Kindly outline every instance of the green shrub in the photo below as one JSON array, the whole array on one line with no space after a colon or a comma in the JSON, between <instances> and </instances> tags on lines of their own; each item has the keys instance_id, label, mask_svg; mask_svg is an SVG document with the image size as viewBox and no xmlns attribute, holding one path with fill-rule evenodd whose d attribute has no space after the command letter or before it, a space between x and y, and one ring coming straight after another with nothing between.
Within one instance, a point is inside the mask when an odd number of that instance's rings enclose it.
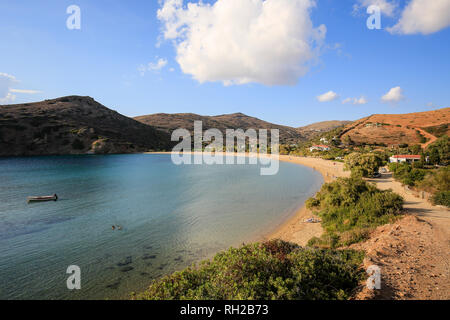
<instances>
[{"instance_id":1,"label":"green shrub","mask_svg":"<svg viewBox=\"0 0 450 320\"><path fill-rule=\"evenodd\" d=\"M450 167L444 167L434 171L429 171L425 178L418 184L419 188L429 192L434 193L442 191L446 191L450 190Z\"/></svg>"},{"instance_id":2,"label":"green shrub","mask_svg":"<svg viewBox=\"0 0 450 320\"><path fill-rule=\"evenodd\" d=\"M312 198L307 201L307 207L313 210L317 210L322 222L325 232L320 239L315 239L311 240L310 245L315 244L319 246L335 248L340 246L344 246L364 240L368 237L368 232L377 226L389 223L395 220L402 210L403 206L403 198L389 190L383 191L359 178L338 178L337 180L323 185L321 190Z\"/></svg>"},{"instance_id":3,"label":"green shrub","mask_svg":"<svg viewBox=\"0 0 450 320\"><path fill-rule=\"evenodd\" d=\"M383 159L379 155L372 153L363 154L357 153L353 153L345 157L345 170L350 170L353 176L360 177L370 177L377 173L379 169L383 162Z\"/></svg>"},{"instance_id":4,"label":"green shrub","mask_svg":"<svg viewBox=\"0 0 450 320\"><path fill-rule=\"evenodd\" d=\"M439 192L436 192L438 193L434 194L431 200L434 205L441 205L445 206L450 207L450 191L443 191Z\"/></svg>"},{"instance_id":5,"label":"green shrub","mask_svg":"<svg viewBox=\"0 0 450 320\"><path fill-rule=\"evenodd\" d=\"M427 154L430 158L430 162L433 164L437 164L448 165L450 162L450 140L448 136L444 135L437 140L433 143L427 148Z\"/></svg>"},{"instance_id":6,"label":"green shrub","mask_svg":"<svg viewBox=\"0 0 450 320\"><path fill-rule=\"evenodd\" d=\"M423 169L413 168L410 164L406 163L391 163L389 166L390 171L393 172L394 178L398 180L404 184L410 186L417 186L425 177L428 171Z\"/></svg>"},{"instance_id":7,"label":"green shrub","mask_svg":"<svg viewBox=\"0 0 450 320\"><path fill-rule=\"evenodd\" d=\"M238 249L232 247L227 251L219 253L211 260L203 261L198 268L194 266L154 281L144 293L134 296L135 299L168 300L184 300L188 299L199 300L240 300L305 299L311 300L322 299L347 299L352 291L364 277L364 273L360 268L364 253L350 250L325 250L313 248L302 248L296 245L279 240L274 240L269 242L246 245Z\"/></svg>"}]
</instances>

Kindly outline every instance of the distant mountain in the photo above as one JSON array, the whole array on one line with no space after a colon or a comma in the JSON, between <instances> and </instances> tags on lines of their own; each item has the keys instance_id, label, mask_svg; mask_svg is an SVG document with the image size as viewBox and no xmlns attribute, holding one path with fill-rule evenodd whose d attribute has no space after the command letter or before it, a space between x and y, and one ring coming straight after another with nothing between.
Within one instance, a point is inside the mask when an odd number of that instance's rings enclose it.
<instances>
[{"instance_id":1,"label":"distant mountain","mask_svg":"<svg viewBox=\"0 0 450 320\"><path fill-rule=\"evenodd\" d=\"M383 144L389 146L397 146L403 144L420 144L425 147L432 143L439 137L445 134L450 134L449 126L450 120L450 107L437 110L424 112L405 114L378 114L367 117L354 122L346 126L341 135L341 140L345 142L350 140L357 144Z\"/></svg>"},{"instance_id":2,"label":"distant mountain","mask_svg":"<svg viewBox=\"0 0 450 320\"><path fill-rule=\"evenodd\" d=\"M278 129L280 134L280 143L295 143L306 140L304 136L294 128L271 123L239 113L215 116L203 116L189 113L183 114L157 114L135 117L134 119L143 123L164 131L170 133L179 128L183 128L188 130L193 134L194 126L194 121L203 121L203 130L214 128L218 129L225 134L225 129L241 129L246 130L251 128L256 130L263 129Z\"/></svg>"},{"instance_id":3,"label":"distant mountain","mask_svg":"<svg viewBox=\"0 0 450 320\"><path fill-rule=\"evenodd\" d=\"M170 147L170 136L166 133L127 117L107 108L89 97L71 96L34 103L21 104L0 106L0 156L49 155L57 154L114 153L125 153L145 151L151 149L164 149Z\"/></svg>"},{"instance_id":4,"label":"distant mountain","mask_svg":"<svg viewBox=\"0 0 450 320\"><path fill-rule=\"evenodd\" d=\"M347 125L353 122L351 121L339 121L336 120L332 121L326 121L314 123L303 127L300 127L296 129L301 135L305 137L309 140L312 139L321 134L335 129L339 127Z\"/></svg>"}]
</instances>

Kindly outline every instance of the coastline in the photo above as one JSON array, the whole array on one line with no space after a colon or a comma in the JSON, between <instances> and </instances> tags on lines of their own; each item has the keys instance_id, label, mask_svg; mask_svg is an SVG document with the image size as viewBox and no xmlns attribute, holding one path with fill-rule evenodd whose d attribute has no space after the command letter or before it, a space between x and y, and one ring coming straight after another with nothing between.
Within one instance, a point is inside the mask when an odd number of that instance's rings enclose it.
<instances>
[{"instance_id":1,"label":"coastline","mask_svg":"<svg viewBox=\"0 0 450 320\"><path fill-rule=\"evenodd\" d=\"M323 229L320 223L305 223L304 220L313 217L318 218L308 209L307 209L305 204L294 213L294 215L282 224L273 232L268 235L265 239L280 239L286 241L295 243L301 246L305 246L312 237L320 237L323 232ZM325 183L331 182L338 177L348 177L350 172L344 172L343 167L343 163L326 160L319 158L300 157L284 155L280 155L280 161L289 162L309 167L319 172L323 177Z\"/></svg>"},{"instance_id":2,"label":"coastline","mask_svg":"<svg viewBox=\"0 0 450 320\"><path fill-rule=\"evenodd\" d=\"M322 234L323 229L320 223L305 223L304 220L314 216L311 211L307 209L305 203L301 207L296 210L294 214L289 217L286 221L281 222L279 226L274 230L262 235L261 239L265 240L278 239L295 243L304 247L312 237L318 237ZM338 177L348 177L351 173L343 171L343 163L326 160L319 158L301 157L285 155L279 155L279 161L288 162L309 167L319 172L322 176L325 183L331 182ZM228 153L228 155L249 157L249 153ZM171 154L171 152L148 152L144 154ZM270 155L257 155L259 156L270 157ZM191 154L195 154L195 152L187 152ZM217 154L225 154L221 152Z\"/></svg>"}]
</instances>

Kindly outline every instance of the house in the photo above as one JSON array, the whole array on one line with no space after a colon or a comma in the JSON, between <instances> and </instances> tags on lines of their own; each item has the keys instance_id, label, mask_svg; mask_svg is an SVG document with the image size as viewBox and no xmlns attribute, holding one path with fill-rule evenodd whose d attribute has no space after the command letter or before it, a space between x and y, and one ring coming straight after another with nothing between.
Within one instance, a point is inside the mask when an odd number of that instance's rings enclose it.
<instances>
[{"instance_id":1,"label":"house","mask_svg":"<svg viewBox=\"0 0 450 320\"><path fill-rule=\"evenodd\" d=\"M398 163L405 162L410 163L417 162L421 160L421 156L419 155L395 155L391 157L390 158L390 163Z\"/></svg>"},{"instance_id":2,"label":"house","mask_svg":"<svg viewBox=\"0 0 450 320\"><path fill-rule=\"evenodd\" d=\"M324 137L323 136L320 140L320 142L322 142L326 144L327 142L328 144L328 140Z\"/></svg>"},{"instance_id":3,"label":"house","mask_svg":"<svg viewBox=\"0 0 450 320\"><path fill-rule=\"evenodd\" d=\"M319 151L329 151L331 148L329 146L323 145L313 145L310 149L311 152L316 150Z\"/></svg>"}]
</instances>

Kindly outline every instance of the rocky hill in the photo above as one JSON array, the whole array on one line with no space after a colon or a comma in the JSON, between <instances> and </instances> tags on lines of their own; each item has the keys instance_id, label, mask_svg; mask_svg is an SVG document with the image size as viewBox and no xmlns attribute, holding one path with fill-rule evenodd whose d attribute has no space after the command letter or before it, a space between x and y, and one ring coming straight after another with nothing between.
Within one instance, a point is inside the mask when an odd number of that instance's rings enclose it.
<instances>
[{"instance_id":1,"label":"rocky hill","mask_svg":"<svg viewBox=\"0 0 450 320\"><path fill-rule=\"evenodd\" d=\"M0 156L54 155L59 154L77 154L96 153L100 154L113 153L127 153L145 151L152 149L157 150L165 149L170 147L170 136L166 133L127 117L107 108L89 97L71 96L34 103L21 104L0 106Z\"/></svg>"},{"instance_id":2,"label":"rocky hill","mask_svg":"<svg viewBox=\"0 0 450 320\"><path fill-rule=\"evenodd\" d=\"M345 142L352 141L357 144L377 144L389 146L397 146L403 144L419 144L425 147L432 143L439 137L450 132L448 125L450 121L450 107L437 110L417 113L403 114L379 114L366 117L346 126L341 135L341 140Z\"/></svg>"},{"instance_id":3,"label":"rocky hill","mask_svg":"<svg viewBox=\"0 0 450 320\"><path fill-rule=\"evenodd\" d=\"M148 125L150 125L156 128L170 133L179 128L183 128L188 130L193 133L194 125L194 121L203 121L203 130L214 128L218 129L225 134L225 129L244 129L242 130L253 129L257 130L262 129L278 129L280 133L280 143L288 144L306 140L304 136L294 128L271 123L239 113L215 116L203 116L189 113L183 114L158 114L135 117L134 119Z\"/></svg>"}]
</instances>

